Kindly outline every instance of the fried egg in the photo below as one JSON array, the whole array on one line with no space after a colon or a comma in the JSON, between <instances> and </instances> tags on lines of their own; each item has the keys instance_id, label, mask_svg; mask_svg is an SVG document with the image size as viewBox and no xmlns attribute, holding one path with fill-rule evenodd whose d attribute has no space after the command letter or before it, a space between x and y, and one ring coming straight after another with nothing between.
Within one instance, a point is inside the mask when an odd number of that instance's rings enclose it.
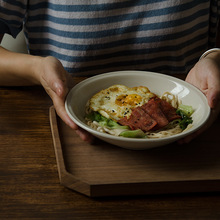
<instances>
[{"instance_id":1,"label":"fried egg","mask_svg":"<svg viewBox=\"0 0 220 220\"><path fill-rule=\"evenodd\" d=\"M102 115L107 118L117 121L122 118L126 116L127 116L128 119L131 114L132 110L132 109L142 105L148 102L149 99L155 96L155 94L151 93L149 89L148 88L144 86L132 87L132 88L122 85L114 85L97 93L90 99L89 104L89 108L94 111L97 111Z\"/></svg>"}]
</instances>

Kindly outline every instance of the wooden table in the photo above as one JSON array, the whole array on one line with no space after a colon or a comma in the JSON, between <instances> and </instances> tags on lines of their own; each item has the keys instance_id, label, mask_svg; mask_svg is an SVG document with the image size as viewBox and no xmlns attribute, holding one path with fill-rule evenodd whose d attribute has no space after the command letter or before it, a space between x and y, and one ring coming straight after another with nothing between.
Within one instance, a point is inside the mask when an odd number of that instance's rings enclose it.
<instances>
[{"instance_id":1,"label":"wooden table","mask_svg":"<svg viewBox=\"0 0 220 220\"><path fill-rule=\"evenodd\" d=\"M1 87L0 90L0 219L90 219L179 219L220 219L220 195L218 192L163 195L118 197L98 198L90 198L68 189L60 185L58 176L57 167L50 127L49 114L49 108L53 103L41 87L20 87L8 88ZM209 140L219 145L219 130L213 129L216 139ZM216 124L220 122L219 117Z\"/></svg>"}]
</instances>

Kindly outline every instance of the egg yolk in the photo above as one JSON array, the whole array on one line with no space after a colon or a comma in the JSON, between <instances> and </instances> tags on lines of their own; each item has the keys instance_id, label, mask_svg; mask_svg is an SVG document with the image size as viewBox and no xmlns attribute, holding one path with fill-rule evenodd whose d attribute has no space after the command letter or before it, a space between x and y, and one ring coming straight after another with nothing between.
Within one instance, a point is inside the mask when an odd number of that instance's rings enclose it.
<instances>
[{"instance_id":1,"label":"egg yolk","mask_svg":"<svg viewBox=\"0 0 220 220\"><path fill-rule=\"evenodd\" d=\"M119 105L120 106L130 105L133 106L140 104L140 103L142 99L143 98L139 95L135 94L128 94L130 95L125 94L127 95L122 95L118 96L116 100L115 99L115 104Z\"/></svg>"}]
</instances>

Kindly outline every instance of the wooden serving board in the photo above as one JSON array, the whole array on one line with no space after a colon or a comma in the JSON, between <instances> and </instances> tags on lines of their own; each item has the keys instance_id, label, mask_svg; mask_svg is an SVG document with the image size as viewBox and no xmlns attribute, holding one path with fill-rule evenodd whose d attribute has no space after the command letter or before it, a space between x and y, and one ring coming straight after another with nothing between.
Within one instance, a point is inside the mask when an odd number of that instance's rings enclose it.
<instances>
[{"instance_id":1,"label":"wooden serving board","mask_svg":"<svg viewBox=\"0 0 220 220\"><path fill-rule=\"evenodd\" d=\"M57 116L54 107L50 107L50 118L52 134L60 181L62 185L76 191L91 197L154 194L194 192L201 192L220 191L220 158L219 135L215 134L210 130L199 138L189 144L179 145L176 143L165 146L142 151L129 150L114 146L101 141L97 141L92 145L83 141L67 126ZM219 118L213 129L219 133Z\"/></svg>"}]
</instances>

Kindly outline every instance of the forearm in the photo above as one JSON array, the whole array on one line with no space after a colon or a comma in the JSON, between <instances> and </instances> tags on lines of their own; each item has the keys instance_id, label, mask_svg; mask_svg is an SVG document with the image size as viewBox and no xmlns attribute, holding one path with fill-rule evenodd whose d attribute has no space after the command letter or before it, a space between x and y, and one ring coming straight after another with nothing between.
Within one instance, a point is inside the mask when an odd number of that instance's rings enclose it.
<instances>
[{"instance_id":1,"label":"forearm","mask_svg":"<svg viewBox=\"0 0 220 220\"><path fill-rule=\"evenodd\" d=\"M37 56L32 56L32 55L16 53L9 51L5 49L0 46L0 86L16 86L31 85L35 85L40 84L36 74L37 74L36 68L38 68L40 64L42 58Z\"/></svg>"}]
</instances>

